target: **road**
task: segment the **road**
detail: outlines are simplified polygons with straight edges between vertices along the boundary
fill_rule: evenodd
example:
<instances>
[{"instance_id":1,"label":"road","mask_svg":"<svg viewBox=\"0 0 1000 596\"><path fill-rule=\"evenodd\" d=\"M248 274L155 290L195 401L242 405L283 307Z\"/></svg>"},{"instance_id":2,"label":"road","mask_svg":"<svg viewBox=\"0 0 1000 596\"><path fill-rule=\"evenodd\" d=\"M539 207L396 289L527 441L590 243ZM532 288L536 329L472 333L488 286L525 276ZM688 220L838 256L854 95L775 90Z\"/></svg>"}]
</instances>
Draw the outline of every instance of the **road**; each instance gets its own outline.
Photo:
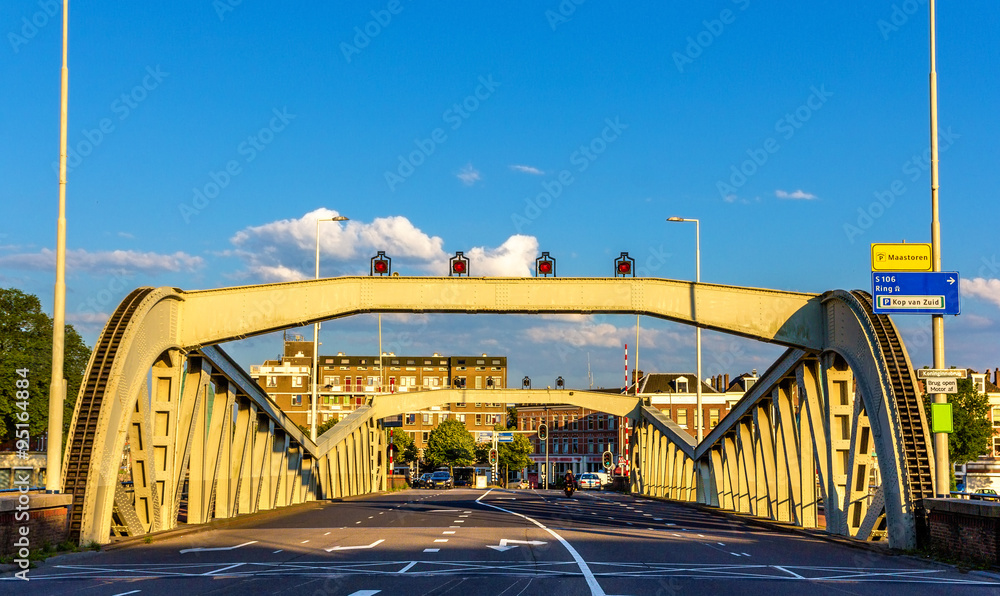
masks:
<instances>
[{"instance_id":1,"label":"road","mask_svg":"<svg viewBox=\"0 0 1000 596\"><path fill-rule=\"evenodd\" d=\"M15 580L8 573L0 582L0 593L26 595L42 594L107 595L281 594L370 596L384 594L475 596L673 594L863 594L894 595L997 594L1000 582L987 574L969 573L907 557L886 555L804 535L774 531L683 506L599 491L578 492L569 500L557 491L409 490L348 501L314 503L271 514L230 521L199 531L101 552L55 556L29 572L30 582Z\"/></svg>"}]
</instances>

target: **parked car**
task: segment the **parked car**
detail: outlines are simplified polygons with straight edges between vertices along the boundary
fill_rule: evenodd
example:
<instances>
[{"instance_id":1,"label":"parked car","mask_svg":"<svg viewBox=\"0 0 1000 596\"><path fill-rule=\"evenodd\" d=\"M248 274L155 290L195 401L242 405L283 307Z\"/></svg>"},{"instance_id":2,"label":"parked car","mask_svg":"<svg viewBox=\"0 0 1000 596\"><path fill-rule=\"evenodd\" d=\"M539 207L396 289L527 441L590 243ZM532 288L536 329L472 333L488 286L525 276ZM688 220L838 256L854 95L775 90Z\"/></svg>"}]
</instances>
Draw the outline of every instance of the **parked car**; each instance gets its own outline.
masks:
<instances>
[{"instance_id":1,"label":"parked car","mask_svg":"<svg viewBox=\"0 0 1000 596\"><path fill-rule=\"evenodd\" d=\"M991 488L982 488L980 489L976 489L973 495L969 498L980 500L997 500L1000 496L997 491Z\"/></svg>"},{"instance_id":2,"label":"parked car","mask_svg":"<svg viewBox=\"0 0 1000 596\"><path fill-rule=\"evenodd\" d=\"M432 474L433 473L423 473L420 477L416 478L412 484L413 488L423 488L428 486L428 482Z\"/></svg>"},{"instance_id":3,"label":"parked car","mask_svg":"<svg viewBox=\"0 0 1000 596\"><path fill-rule=\"evenodd\" d=\"M577 477L577 485L579 489L593 489L602 490L602 483L600 478L595 473L584 473Z\"/></svg>"},{"instance_id":4,"label":"parked car","mask_svg":"<svg viewBox=\"0 0 1000 596\"><path fill-rule=\"evenodd\" d=\"M451 474L447 471L439 471L431 474L427 486L431 488L453 488L454 484Z\"/></svg>"}]
</instances>

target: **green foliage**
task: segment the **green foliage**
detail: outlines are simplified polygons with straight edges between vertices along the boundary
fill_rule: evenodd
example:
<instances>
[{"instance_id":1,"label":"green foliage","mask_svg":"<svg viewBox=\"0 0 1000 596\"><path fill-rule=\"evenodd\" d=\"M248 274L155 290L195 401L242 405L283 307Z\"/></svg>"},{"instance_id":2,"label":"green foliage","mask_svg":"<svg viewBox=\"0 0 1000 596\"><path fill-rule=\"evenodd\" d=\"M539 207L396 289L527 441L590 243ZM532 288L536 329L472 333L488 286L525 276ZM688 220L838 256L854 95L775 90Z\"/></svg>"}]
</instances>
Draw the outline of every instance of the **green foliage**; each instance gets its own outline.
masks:
<instances>
[{"instance_id":1,"label":"green foliage","mask_svg":"<svg viewBox=\"0 0 1000 596\"><path fill-rule=\"evenodd\" d=\"M418 459L418 454L416 445L412 438L407 432L395 428L388 431L393 439L393 445L395 449L395 463L400 464L410 464Z\"/></svg>"},{"instance_id":2,"label":"green foliage","mask_svg":"<svg viewBox=\"0 0 1000 596\"><path fill-rule=\"evenodd\" d=\"M507 469L520 470L529 466L532 462L529 456L532 451L532 445L529 439L523 434L515 434L513 442L509 443L501 443L499 446L499 465Z\"/></svg>"},{"instance_id":3,"label":"green foliage","mask_svg":"<svg viewBox=\"0 0 1000 596\"><path fill-rule=\"evenodd\" d=\"M475 444L472 436L463 423L452 418L442 422L430 434L425 452L425 460L432 466L446 465L450 467L459 466L468 466L475 463Z\"/></svg>"},{"instance_id":4,"label":"green foliage","mask_svg":"<svg viewBox=\"0 0 1000 596\"><path fill-rule=\"evenodd\" d=\"M971 381L967 379L958 379L958 393L949 395L949 401L952 405L953 415L953 432L949 436L949 458L951 464L961 464L976 460L978 456L990 453L993 430L989 417L990 404L986 395L976 392ZM931 395L925 394L924 399L926 415L930 423L930 411Z\"/></svg>"},{"instance_id":5,"label":"green foliage","mask_svg":"<svg viewBox=\"0 0 1000 596\"><path fill-rule=\"evenodd\" d=\"M334 426L339 422L339 418L333 417L317 426L317 440L328 430ZM307 437L312 435L310 425L298 424L296 425Z\"/></svg>"},{"instance_id":6,"label":"green foliage","mask_svg":"<svg viewBox=\"0 0 1000 596\"><path fill-rule=\"evenodd\" d=\"M507 407L507 429L517 429L517 411L516 406L512 405Z\"/></svg>"},{"instance_id":7,"label":"green foliage","mask_svg":"<svg viewBox=\"0 0 1000 596\"><path fill-rule=\"evenodd\" d=\"M22 378L16 370L27 369L28 395L29 434L36 438L47 430L48 416L49 387L51 379L52 333L53 319L43 312L38 297L14 289L0 288L0 440L13 435L18 409L16 403L16 381ZM91 350L71 325L65 325L64 377L68 380L63 418L63 435L67 434L76 400Z\"/></svg>"}]
</instances>

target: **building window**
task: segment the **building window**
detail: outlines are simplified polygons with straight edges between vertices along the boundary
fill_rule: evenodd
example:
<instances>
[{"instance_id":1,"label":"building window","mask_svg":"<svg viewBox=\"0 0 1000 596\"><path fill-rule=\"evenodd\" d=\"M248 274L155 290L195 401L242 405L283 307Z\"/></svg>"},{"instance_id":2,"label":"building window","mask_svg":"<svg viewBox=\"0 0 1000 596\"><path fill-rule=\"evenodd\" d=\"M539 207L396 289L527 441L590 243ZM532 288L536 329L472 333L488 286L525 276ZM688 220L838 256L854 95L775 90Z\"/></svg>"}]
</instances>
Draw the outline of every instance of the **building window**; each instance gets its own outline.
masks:
<instances>
[{"instance_id":1,"label":"building window","mask_svg":"<svg viewBox=\"0 0 1000 596\"><path fill-rule=\"evenodd\" d=\"M992 409L993 427L1000 427L1000 406L993 406Z\"/></svg>"},{"instance_id":2,"label":"building window","mask_svg":"<svg viewBox=\"0 0 1000 596\"><path fill-rule=\"evenodd\" d=\"M425 445L428 441L429 433L425 431L426 432L422 432L422 441Z\"/></svg>"},{"instance_id":3,"label":"building window","mask_svg":"<svg viewBox=\"0 0 1000 596\"><path fill-rule=\"evenodd\" d=\"M266 385L268 387L276 387L277 385L277 381L276 377L272 376L268 375L270 376L267 376Z\"/></svg>"},{"instance_id":4,"label":"building window","mask_svg":"<svg viewBox=\"0 0 1000 596\"><path fill-rule=\"evenodd\" d=\"M993 442L994 453L994 457L996 457L1000 456L1000 437L994 437Z\"/></svg>"},{"instance_id":5,"label":"building window","mask_svg":"<svg viewBox=\"0 0 1000 596\"><path fill-rule=\"evenodd\" d=\"M466 421L466 414L456 414L456 417L458 421L464 424Z\"/></svg>"},{"instance_id":6,"label":"building window","mask_svg":"<svg viewBox=\"0 0 1000 596\"><path fill-rule=\"evenodd\" d=\"M300 395L292 395L291 398L291 405L295 406L299 406L302 405L302 395L298 394Z\"/></svg>"},{"instance_id":7,"label":"building window","mask_svg":"<svg viewBox=\"0 0 1000 596\"><path fill-rule=\"evenodd\" d=\"M714 428L718 425L720 418L720 409L711 409L709 412L709 428Z\"/></svg>"},{"instance_id":8,"label":"building window","mask_svg":"<svg viewBox=\"0 0 1000 596\"><path fill-rule=\"evenodd\" d=\"M475 379L475 388L478 389L482 389L483 387L483 377L479 376L478 375Z\"/></svg>"},{"instance_id":9,"label":"building window","mask_svg":"<svg viewBox=\"0 0 1000 596\"><path fill-rule=\"evenodd\" d=\"M594 439L592 438L588 438L587 454L588 453L592 454L596 452L594 450L595 446Z\"/></svg>"},{"instance_id":10,"label":"building window","mask_svg":"<svg viewBox=\"0 0 1000 596\"><path fill-rule=\"evenodd\" d=\"M405 415L405 424L410 425L414 425L416 420L416 414L410 413Z\"/></svg>"},{"instance_id":11,"label":"building window","mask_svg":"<svg viewBox=\"0 0 1000 596\"><path fill-rule=\"evenodd\" d=\"M572 453L575 453L574 454L578 453L578 439L579 438L575 437L572 440Z\"/></svg>"},{"instance_id":12,"label":"building window","mask_svg":"<svg viewBox=\"0 0 1000 596\"><path fill-rule=\"evenodd\" d=\"M677 424L683 427L687 427L687 416L688 412L687 409L678 409L676 413L677 415Z\"/></svg>"},{"instance_id":13,"label":"building window","mask_svg":"<svg viewBox=\"0 0 1000 596\"><path fill-rule=\"evenodd\" d=\"M475 417L475 423L477 426L482 425L482 414L476 414Z\"/></svg>"},{"instance_id":14,"label":"building window","mask_svg":"<svg viewBox=\"0 0 1000 596\"><path fill-rule=\"evenodd\" d=\"M688 382L687 378L681 377L676 380L676 389L678 393L688 393Z\"/></svg>"},{"instance_id":15,"label":"building window","mask_svg":"<svg viewBox=\"0 0 1000 596\"><path fill-rule=\"evenodd\" d=\"M295 387L302 387L303 385L303 378L301 377L296 376L292 378L292 386Z\"/></svg>"},{"instance_id":16,"label":"building window","mask_svg":"<svg viewBox=\"0 0 1000 596\"><path fill-rule=\"evenodd\" d=\"M431 414L427 413L423 413L422 416L422 424L425 425L430 425L431 423Z\"/></svg>"},{"instance_id":17,"label":"building window","mask_svg":"<svg viewBox=\"0 0 1000 596\"><path fill-rule=\"evenodd\" d=\"M607 421L607 430L614 430L615 428L615 417L610 415L609 414Z\"/></svg>"}]
</instances>

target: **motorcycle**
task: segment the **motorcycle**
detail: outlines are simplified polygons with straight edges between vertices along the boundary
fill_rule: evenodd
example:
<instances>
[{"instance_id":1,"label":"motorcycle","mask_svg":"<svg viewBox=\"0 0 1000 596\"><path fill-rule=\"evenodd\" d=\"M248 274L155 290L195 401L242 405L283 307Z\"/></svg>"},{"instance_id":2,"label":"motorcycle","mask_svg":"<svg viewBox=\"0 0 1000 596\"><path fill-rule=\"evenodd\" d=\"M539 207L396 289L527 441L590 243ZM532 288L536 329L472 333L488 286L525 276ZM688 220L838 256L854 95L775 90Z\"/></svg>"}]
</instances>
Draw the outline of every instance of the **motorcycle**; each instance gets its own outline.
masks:
<instances>
[{"instance_id":1,"label":"motorcycle","mask_svg":"<svg viewBox=\"0 0 1000 596\"><path fill-rule=\"evenodd\" d=\"M564 489L565 496L568 498L572 497L572 495L575 489L574 483L570 482L571 483L567 483Z\"/></svg>"}]
</instances>

